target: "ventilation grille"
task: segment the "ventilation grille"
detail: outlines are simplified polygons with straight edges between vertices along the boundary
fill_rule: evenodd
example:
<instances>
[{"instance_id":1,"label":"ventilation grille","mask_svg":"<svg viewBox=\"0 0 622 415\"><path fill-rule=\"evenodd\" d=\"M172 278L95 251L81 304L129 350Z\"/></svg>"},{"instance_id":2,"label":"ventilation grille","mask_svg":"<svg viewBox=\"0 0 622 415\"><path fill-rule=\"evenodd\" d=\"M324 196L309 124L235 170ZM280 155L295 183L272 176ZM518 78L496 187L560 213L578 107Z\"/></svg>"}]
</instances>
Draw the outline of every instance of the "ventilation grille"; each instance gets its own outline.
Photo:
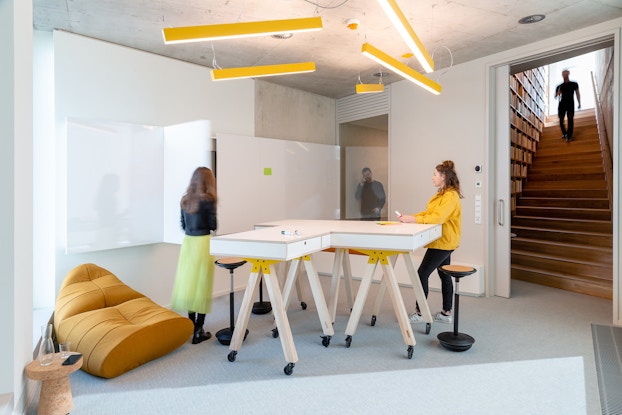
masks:
<instances>
[{"instance_id":1,"label":"ventilation grille","mask_svg":"<svg viewBox=\"0 0 622 415\"><path fill-rule=\"evenodd\" d=\"M355 94L337 100L336 104L337 124L345 123L383 115L389 113L389 85L385 85L385 91L380 93L366 94Z\"/></svg>"},{"instance_id":2,"label":"ventilation grille","mask_svg":"<svg viewBox=\"0 0 622 415\"><path fill-rule=\"evenodd\" d=\"M622 328L620 327L597 325L591 324L595 356L595 360L599 390L601 407L603 415L617 415L622 414L622 378Z\"/></svg>"}]
</instances>

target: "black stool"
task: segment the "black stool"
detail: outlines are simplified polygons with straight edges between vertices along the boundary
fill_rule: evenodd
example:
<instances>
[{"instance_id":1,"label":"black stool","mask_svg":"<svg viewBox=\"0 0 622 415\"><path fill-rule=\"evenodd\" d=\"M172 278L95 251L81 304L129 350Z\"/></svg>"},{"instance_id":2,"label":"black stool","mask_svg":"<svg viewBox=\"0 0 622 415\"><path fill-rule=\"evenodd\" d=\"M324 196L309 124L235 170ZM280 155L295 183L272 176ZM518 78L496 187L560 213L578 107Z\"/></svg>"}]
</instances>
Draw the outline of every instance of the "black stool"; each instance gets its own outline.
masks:
<instances>
[{"instance_id":1,"label":"black stool","mask_svg":"<svg viewBox=\"0 0 622 415\"><path fill-rule=\"evenodd\" d=\"M458 352L470 349L474 342L474 338L466 334L458 332L459 308L459 282L461 278L472 274L476 272L474 268L466 266L454 265L443 265L436 270L439 272L443 272L452 276L455 280L455 287L454 300L455 304L454 321L454 327L453 332L443 332L437 335L438 340L442 346L449 350Z\"/></svg>"},{"instance_id":2,"label":"black stool","mask_svg":"<svg viewBox=\"0 0 622 415\"><path fill-rule=\"evenodd\" d=\"M252 313L257 315L261 315L269 313L272 309L271 303L263 300L263 277L260 281L259 292L259 301L254 303L252 309Z\"/></svg>"},{"instance_id":3,"label":"black stool","mask_svg":"<svg viewBox=\"0 0 622 415\"><path fill-rule=\"evenodd\" d=\"M226 345L230 344L234 329L234 283L233 274L235 269L245 264L247 261L240 258L223 258L215 261L215 264L221 267L229 270L230 274L230 326L227 328L223 328L216 333L216 337L221 344ZM244 341L249 333L247 329L244 336Z\"/></svg>"}]
</instances>

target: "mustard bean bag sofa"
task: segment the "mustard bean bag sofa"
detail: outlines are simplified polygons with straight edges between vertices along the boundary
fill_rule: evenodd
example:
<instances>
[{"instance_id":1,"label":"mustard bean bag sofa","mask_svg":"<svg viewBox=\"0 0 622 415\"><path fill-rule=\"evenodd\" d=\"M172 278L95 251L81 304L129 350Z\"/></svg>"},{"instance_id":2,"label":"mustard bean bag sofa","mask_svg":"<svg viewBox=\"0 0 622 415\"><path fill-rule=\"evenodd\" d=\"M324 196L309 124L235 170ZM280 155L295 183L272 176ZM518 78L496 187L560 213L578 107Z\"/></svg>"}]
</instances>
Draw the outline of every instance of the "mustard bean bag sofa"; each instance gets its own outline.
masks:
<instances>
[{"instance_id":1,"label":"mustard bean bag sofa","mask_svg":"<svg viewBox=\"0 0 622 415\"><path fill-rule=\"evenodd\" d=\"M71 342L72 350L83 354L82 370L99 377L112 378L169 353L188 341L193 333L193 324L188 318L155 303L149 298L127 286L109 271L94 264L84 264L78 266L68 273L63 282L55 304L54 327L58 342Z\"/></svg>"}]
</instances>

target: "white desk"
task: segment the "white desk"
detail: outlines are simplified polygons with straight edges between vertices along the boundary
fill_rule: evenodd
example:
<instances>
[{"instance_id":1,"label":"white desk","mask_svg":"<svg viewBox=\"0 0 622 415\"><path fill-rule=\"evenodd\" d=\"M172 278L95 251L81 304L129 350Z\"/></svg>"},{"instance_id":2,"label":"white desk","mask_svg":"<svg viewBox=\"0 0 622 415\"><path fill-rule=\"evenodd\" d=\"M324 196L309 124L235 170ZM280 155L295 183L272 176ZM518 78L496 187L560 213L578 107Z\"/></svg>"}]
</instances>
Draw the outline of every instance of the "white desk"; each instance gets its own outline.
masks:
<instances>
[{"instance_id":1,"label":"white desk","mask_svg":"<svg viewBox=\"0 0 622 415\"><path fill-rule=\"evenodd\" d=\"M230 346L229 360L234 361L238 351L241 347L259 282L260 273L264 276L286 360L289 362L284 369L285 374L291 374L298 359L287 317L284 297L281 293L274 269L274 263L298 259L304 263L324 334L324 346L333 334L332 319L328 311L317 273L311 261L310 254L329 248L352 248L369 256L368 265L357 294L346 330L346 348L350 346L366 300L376 267L380 263L399 323L405 342L408 346L408 357L411 359L415 340L389 255L403 255L418 303L425 321L431 324L432 318L413 261L412 252L441 236L441 225L402 224L379 225L375 222L360 221L306 220L284 220L260 224L256 230L214 237L211 241L211 254L217 256L234 256L241 257L252 263L252 269L241 306ZM289 293L295 281L296 273L290 272L285 282L284 292ZM331 297L337 295L331 291Z\"/></svg>"}]
</instances>

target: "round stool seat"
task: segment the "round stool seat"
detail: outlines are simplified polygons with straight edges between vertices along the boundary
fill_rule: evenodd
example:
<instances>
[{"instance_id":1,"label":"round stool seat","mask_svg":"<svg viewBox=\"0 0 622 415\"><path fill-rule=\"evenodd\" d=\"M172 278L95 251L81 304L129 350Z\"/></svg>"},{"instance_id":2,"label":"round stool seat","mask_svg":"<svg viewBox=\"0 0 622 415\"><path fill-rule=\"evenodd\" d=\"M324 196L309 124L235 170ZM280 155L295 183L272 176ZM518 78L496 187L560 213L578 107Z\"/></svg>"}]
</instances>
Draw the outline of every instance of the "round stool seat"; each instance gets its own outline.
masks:
<instances>
[{"instance_id":1,"label":"round stool seat","mask_svg":"<svg viewBox=\"0 0 622 415\"><path fill-rule=\"evenodd\" d=\"M222 258L215 261L216 265L218 265L218 266L229 270L233 270L245 264L247 261L240 258L235 258L231 257L233 258Z\"/></svg>"},{"instance_id":2,"label":"round stool seat","mask_svg":"<svg viewBox=\"0 0 622 415\"><path fill-rule=\"evenodd\" d=\"M472 274L476 272L476 269L472 267L459 265L442 265L439 269L450 275L455 278L459 278L467 276Z\"/></svg>"},{"instance_id":3,"label":"round stool seat","mask_svg":"<svg viewBox=\"0 0 622 415\"><path fill-rule=\"evenodd\" d=\"M453 331L443 332L438 334L437 337L441 345L446 349L457 352L469 350L475 341L474 338L467 334L458 332L459 306L459 282L461 278L472 274L476 272L475 268L469 266L457 265L444 265L438 268L438 272L443 272L452 276L456 281L456 289L454 295L455 308L454 319L454 326Z\"/></svg>"},{"instance_id":4,"label":"round stool seat","mask_svg":"<svg viewBox=\"0 0 622 415\"><path fill-rule=\"evenodd\" d=\"M241 258L233 257L222 258L215 261L215 264L225 269L229 270L230 278L230 291L229 295L230 305L230 323L229 327L224 328L216 332L216 337L219 342L224 345L229 345L233 336L234 326L234 293L233 274L235 269L245 264L247 261ZM245 332L243 340L245 340L249 333L248 328Z\"/></svg>"}]
</instances>

